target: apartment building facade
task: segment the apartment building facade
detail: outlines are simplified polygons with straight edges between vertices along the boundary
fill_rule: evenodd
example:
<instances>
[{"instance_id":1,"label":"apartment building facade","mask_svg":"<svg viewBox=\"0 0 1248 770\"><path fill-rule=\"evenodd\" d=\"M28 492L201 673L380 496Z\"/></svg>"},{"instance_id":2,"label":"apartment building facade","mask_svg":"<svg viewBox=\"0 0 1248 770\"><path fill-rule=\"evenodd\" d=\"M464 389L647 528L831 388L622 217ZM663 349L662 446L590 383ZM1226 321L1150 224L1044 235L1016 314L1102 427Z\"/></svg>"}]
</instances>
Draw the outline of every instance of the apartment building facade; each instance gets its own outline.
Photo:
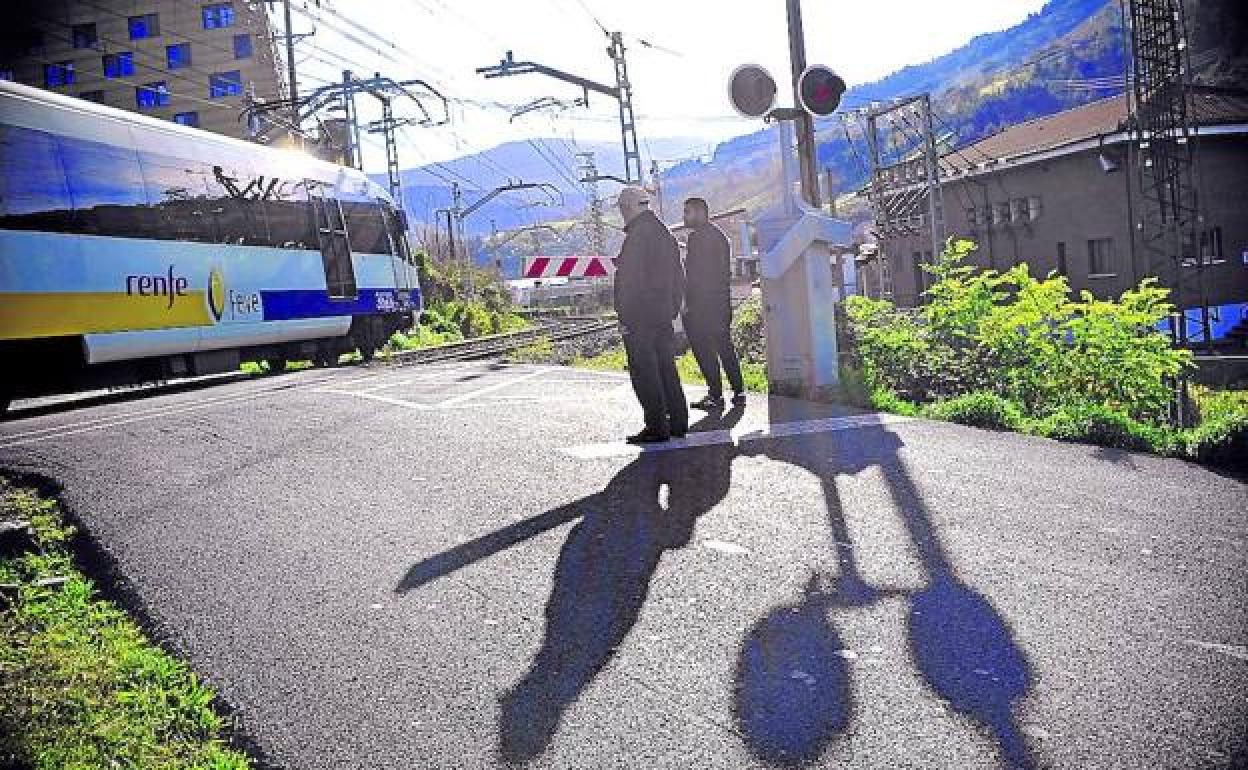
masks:
<instances>
[{"instance_id":1,"label":"apartment building facade","mask_svg":"<svg viewBox=\"0 0 1248 770\"><path fill-rule=\"evenodd\" d=\"M0 37L0 77L115 107L146 114L238 138L249 138L249 125L240 117L248 95L263 101L281 98L285 88L273 46L273 32L263 3L258 0L20 0L14 0L7 23L14 26Z\"/></svg>"}]
</instances>

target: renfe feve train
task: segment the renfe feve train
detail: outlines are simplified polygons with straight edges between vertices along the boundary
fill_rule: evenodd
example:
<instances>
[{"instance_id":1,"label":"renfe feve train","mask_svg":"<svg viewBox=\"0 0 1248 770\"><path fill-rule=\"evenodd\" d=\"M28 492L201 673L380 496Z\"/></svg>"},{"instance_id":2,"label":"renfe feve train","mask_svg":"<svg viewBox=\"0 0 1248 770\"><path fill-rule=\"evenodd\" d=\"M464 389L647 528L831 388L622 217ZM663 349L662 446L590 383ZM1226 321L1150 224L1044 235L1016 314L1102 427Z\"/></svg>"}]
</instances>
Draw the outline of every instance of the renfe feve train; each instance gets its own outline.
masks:
<instances>
[{"instance_id":1,"label":"renfe feve train","mask_svg":"<svg viewBox=\"0 0 1248 770\"><path fill-rule=\"evenodd\" d=\"M409 327L422 306L419 285L406 238L405 218L386 192L356 169L338 166L292 150L272 149L12 83L0 84L0 413L15 398L237 370L242 361L268 361L272 368L298 357L327 366L354 348L369 358L395 330Z\"/></svg>"}]
</instances>

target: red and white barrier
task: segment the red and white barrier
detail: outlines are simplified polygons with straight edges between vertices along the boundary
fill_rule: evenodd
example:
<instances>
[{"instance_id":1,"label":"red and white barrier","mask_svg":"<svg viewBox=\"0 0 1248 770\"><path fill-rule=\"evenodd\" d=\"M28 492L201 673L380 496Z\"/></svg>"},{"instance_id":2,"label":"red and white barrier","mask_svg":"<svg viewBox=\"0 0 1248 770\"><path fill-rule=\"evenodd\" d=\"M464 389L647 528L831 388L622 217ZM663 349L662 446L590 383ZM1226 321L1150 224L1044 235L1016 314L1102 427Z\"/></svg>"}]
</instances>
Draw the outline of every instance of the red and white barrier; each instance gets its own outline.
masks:
<instances>
[{"instance_id":1,"label":"red and white barrier","mask_svg":"<svg viewBox=\"0 0 1248 770\"><path fill-rule=\"evenodd\" d=\"M525 258L524 278L534 279L559 277L566 278L610 277L615 271L615 258L604 256L536 256Z\"/></svg>"}]
</instances>

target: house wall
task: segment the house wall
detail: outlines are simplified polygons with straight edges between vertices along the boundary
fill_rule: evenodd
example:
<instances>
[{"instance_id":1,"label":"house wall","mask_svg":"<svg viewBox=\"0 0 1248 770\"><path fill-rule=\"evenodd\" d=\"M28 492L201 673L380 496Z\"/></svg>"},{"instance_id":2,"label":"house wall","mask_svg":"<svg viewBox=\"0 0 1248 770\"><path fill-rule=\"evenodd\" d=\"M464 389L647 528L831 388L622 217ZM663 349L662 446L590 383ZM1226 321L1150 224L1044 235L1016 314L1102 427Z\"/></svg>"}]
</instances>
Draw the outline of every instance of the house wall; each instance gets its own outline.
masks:
<instances>
[{"instance_id":1,"label":"house wall","mask_svg":"<svg viewBox=\"0 0 1248 770\"><path fill-rule=\"evenodd\" d=\"M980 244L973 263L1001 270L1026 262L1037 277L1063 268L1058 256L1064 243L1066 274L1074 291L1088 290L1102 298L1116 297L1148 276L1157 276L1162 286L1175 287L1173 262L1150 253L1133 233L1131 222L1140 220L1142 204L1137 175L1124 157L1125 144L1106 147L1106 154L1118 161L1117 171L1103 172L1097 148L976 176L946 181L942 188L947 234L969 238ZM1200 198L1205 228L1220 227L1224 261L1205 267L1206 289L1211 307L1248 304L1248 166L1248 135L1207 136L1198 146ZM889 259L894 301L904 305L916 305L927 278L916 274L914 254L920 252L925 260L931 248L924 235L886 240L883 245ZM984 207L1038 198L1039 216L984 225ZM1106 269L1098 273L1092 270L1088 240L1110 239L1113 250ZM1186 307L1199 305L1190 267L1184 284Z\"/></svg>"}]
</instances>

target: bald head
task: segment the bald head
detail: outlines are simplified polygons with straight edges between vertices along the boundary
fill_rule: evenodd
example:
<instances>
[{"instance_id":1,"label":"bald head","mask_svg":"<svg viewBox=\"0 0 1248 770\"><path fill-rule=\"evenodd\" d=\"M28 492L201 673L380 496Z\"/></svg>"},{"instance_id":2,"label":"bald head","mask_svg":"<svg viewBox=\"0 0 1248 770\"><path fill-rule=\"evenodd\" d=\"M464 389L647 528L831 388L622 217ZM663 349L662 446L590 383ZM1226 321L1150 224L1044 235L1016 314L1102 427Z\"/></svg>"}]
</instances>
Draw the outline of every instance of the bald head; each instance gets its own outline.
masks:
<instances>
[{"instance_id":1,"label":"bald head","mask_svg":"<svg viewBox=\"0 0 1248 770\"><path fill-rule=\"evenodd\" d=\"M636 186L627 186L621 190L618 196L618 205L625 224L629 223L639 214L649 209L649 195L643 188Z\"/></svg>"}]
</instances>

